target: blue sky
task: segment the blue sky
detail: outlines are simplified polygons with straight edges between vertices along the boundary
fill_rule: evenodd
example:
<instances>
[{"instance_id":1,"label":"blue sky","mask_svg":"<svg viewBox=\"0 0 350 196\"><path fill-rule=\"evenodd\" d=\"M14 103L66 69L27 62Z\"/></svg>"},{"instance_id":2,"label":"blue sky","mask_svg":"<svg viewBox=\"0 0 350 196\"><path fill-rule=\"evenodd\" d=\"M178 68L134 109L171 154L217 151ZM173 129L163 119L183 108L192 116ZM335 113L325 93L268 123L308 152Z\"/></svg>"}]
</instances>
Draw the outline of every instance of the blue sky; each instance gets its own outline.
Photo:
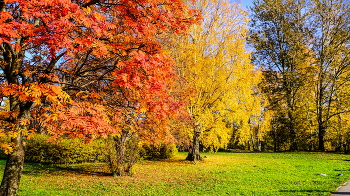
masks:
<instances>
[{"instance_id":1,"label":"blue sky","mask_svg":"<svg viewBox=\"0 0 350 196\"><path fill-rule=\"evenodd\" d=\"M252 6L252 1L254 0L240 0L240 1L242 5L242 7L247 10L246 8L248 7L246 6Z\"/></svg>"}]
</instances>

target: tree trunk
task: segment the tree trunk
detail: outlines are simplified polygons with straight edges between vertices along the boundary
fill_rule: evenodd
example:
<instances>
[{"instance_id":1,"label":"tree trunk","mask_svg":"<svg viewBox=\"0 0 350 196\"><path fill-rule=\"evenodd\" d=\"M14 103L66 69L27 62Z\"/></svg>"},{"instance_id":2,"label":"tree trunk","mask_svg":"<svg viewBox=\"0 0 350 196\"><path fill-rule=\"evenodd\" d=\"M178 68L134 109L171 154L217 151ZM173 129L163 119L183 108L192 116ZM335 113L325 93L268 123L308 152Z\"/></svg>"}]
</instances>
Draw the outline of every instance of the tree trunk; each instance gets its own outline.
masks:
<instances>
[{"instance_id":1,"label":"tree trunk","mask_svg":"<svg viewBox=\"0 0 350 196\"><path fill-rule=\"evenodd\" d=\"M251 136L252 150L254 151L258 151L257 150L254 139L253 135L251 135ZM250 150L250 149L249 148L249 150Z\"/></svg>"},{"instance_id":2,"label":"tree trunk","mask_svg":"<svg viewBox=\"0 0 350 196\"><path fill-rule=\"evenodd\" d=\"M291 95L290 91L288 91L290 94L288 98L288 108L289 106L288 113L288 125L290 136L290 151L297 151L298 149L297 140L297 136L295 128L295 124L294 107L292 100L290 97Z\"/></svg>"},{"instance_id":3,"label":"tree trunk","mask_svg":"<svg viewBox=\"0 0 350 196\"><path fill-rule=\"evenodd\" d=\"M298 151L298 147L296 139L296 133L294 127L290 127L290 136L291 142L290 151Z\"/></svg>"},{"instance_id":4,"label":"tree trunk","mask_svg":"<svg viewBox=\"0 0 350 196\"><path fill-rule=\"evenodd\" d=\"M110 146L107 148L114 148L114 150L108 150L108 155L110 168L113 175L114 176L127 176L132 174L130 174L132 167L136 161L137 157L137 139L135 139L135 134L130 134L128 129L124 129L123 128L122 133L119 137L115 136L112 136L112 141L108 141L112 143L112 144L106 146ZM132 140L131 144L127 141Z\"/></svg>"},{"instance_id":5,"label":"tree trunk","mask_svg":"<svg viewBox=\"0 0 350 196\"><path fill-rule=\"evenodd\" d=\"M186 160L193 161L197 161L202 160L202 157L200 155L199 145L200 139L200 125L198 124L196 124L194 128L194 133L192 143L189 149L189 152L187 158L186 156Z\"/></svg>"},{"instance_id":6,"label":"tree trunk","mask_svg":"<svg viewBox=\"0 0 350 196\"><path fill-rule=\"evenodd\" d=\"M323 103L325 99L324 93L325 95L325 88L321 85L323 85L324 77L325 77L323 72L321 72L319 78L319 83L317 84L318 90L316 97L316 105L317 109L316 111L316 115L318 126L318 150L321 151L325 151L324 140L325 133L326 131L324 125L324 120L323 122L324 116L324 105ZM323 65L323 64L324 63L320 64Z\"/></svg>"},{"instance_id":7,"label":"tree trunk","mask_svg":"<svg viewBox=\"0 0 350 196\"><path fill-rule=\"evenodd\" d=\"M23 136L21 132L19 132L17 138L13 139L12 142L14 142L15 146L12 153L8 155L4 173L3 176L2 182L0 188L0 195L3 196L16 196L19 187L21 175L23 168L24 163L25 147L25 141Z\"/></svg>"},{"instance_id":8,"label":"tree trunk","mask_svg":"<svg viewBox=\"0 0 350 196\"><path fill-rule=\"evenodd\" d=\"M30 125L26 124L27 125L18 125L17 130L17 137L11 139L11 142L14 144L13 151L8 155L4 172L0 188L0 196L16 196L20 184L20 180L24 164L25 149L26 145L25 140L26 139L21 130L28 130ZM31 119L30 112L31 102L25 106L22 111L19 119Z\"/></svg>"},{"instance_id":9,"label":"tree trunk","mask_svg":"<svg viewBox=\"0 0 350 196\"><path fill-rule=\"evenodd\" d=\"M123 176L127 175L125 172L126 149L126 144L128 137L127 138L128 135L127 130L122 129L122 133L119 137L117 136L111 136L111 140L107 141L111 143L110 146L108 144L107 147L109 150L108 156L109 160L110 169L114 177L115 176Z\"/></svg>"},{"instance_id":10,"label":"tree trunk","mask_svg":"<svg viewBox=\"0 0 350 196\"><path fill-rule=\"evenodd\" d=\"M274 137L273 136L274 140L274 152L278 152L279 150L279 142L278 141L279 139L277 135L277 130L276 125L273 125Z\"/></svg>"},{"instance_id":11,"label":"tree trunk","mask_svg":"<svg viewBox=\"0 0 350 196\"><path fill-rule=\"evenodd\" d=\"M324 137L326 132L324 127L321 125L319 125L319 135L318 135L319 137L318 150L323 152L324 150L325 152L325 144Z\"/></svg>"},{"instance_id":12,"label":"tree trunk","mask_svg":"<svg viewBox=\"0 0 350 196\"><path fill-rule=\"evenodd\" d=\"M260 153L262 150L262 141L260 141L259 137L257 140L257 149Z\"/></svg>"},{"instance_id":13,"label":"tree trunk","mask_svg":"<svg viewBox=\"0 0 350 196\"><path fill-rule=\"evenodd\" d=\"M123 134L122 133L121 137L116 137L115 140L116 141L115 145L117 157L117 164L113 174L115 176L125 176L127 175L125 169L126 151L126 147L127 135Z\"/></svg>"}]
</instances>

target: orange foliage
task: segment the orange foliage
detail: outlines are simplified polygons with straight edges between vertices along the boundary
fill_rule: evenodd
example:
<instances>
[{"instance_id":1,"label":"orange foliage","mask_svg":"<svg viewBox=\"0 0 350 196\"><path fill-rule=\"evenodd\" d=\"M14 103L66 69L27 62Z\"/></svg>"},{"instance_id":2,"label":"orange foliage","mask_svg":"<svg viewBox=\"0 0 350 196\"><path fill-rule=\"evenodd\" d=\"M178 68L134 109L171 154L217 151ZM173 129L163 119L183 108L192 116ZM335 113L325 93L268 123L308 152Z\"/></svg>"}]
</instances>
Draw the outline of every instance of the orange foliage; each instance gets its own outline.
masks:
<instances>
[{"instance_id":1,"label":"orange foliage","mask_svg":"<svg viewBox=\"0 0 350 196\"><path fill-rule=\"evenodd\" d=\"M109 133L118 133L121 127L129 123L129 118L140 127L155 130L161 130L166 133L167 117L178 113L182 103L173 99L169 90L174 77L173 63L165 54L156 38L157 34L172 32L181 34L190 25L198 21L197 11L189 9L181 0L36 0L5 0L0 2L0 69L0 95L5 104L0 113L1 124L6 124L10 127L16 127L20 122L23 127L29 120L39 120L55 138L65 135L90 138L104 137ZM26 117L21 114L25 110L31 110L31 117ZM10 132L4 128L1 132ZM125 115L127 111L131 115ZM1 6L3 1L5 6Z\"/></svg>"}]
</instances>

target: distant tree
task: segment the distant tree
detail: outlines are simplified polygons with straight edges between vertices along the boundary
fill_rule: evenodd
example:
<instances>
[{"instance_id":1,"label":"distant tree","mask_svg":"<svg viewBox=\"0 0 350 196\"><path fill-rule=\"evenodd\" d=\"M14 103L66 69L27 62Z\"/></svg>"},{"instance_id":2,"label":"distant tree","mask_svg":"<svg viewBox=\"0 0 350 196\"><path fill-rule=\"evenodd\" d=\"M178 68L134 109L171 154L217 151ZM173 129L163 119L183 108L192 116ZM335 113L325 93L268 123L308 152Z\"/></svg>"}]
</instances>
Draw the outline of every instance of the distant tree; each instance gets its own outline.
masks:
<instances>
[{"instance_id":1,"label":"distant tree","mask_svg":"<svg viewBox=\"0 0 350 196\"><path fill-rule=\"evenodd\" d=\"M328 129L332 127L331 120L339 115L343 113L350 112L350 105L346 102L342 102L340 97L348 97L350 92L342 86L347 86L349 82L350 70L350 33L349 29L350 21L350 6L349 2L344 0L326 1L314 0L312 5L309 10L312 15L310 22L310 28L312 33L312 37L310 37L310 45L311 49L314 54L316 70L315 91L316 112L318 137L318 150L323 151L325 150L325 139L324 139Z\"/></svg>"},{"instance_id":2,"label":"distant tree","mask_svg":"<svg viewBox=\"0 0 350 196\"><path fill-rule=\"evenodd\" d=\"M318 150L325 151L325 134L333 127L332 118L338 118L340 114L349 112L349 104L339 104L339 95L347 97L348 92L343 86L347 85L349 74L349 3L341 0L331 1L307 0L291 0L287 1L275 0L261 0L254 3L251 27L251 40L256 50L255 62L266 70L265 78L270 87L266 86L265 90L270 96L271 110L279 111L280 119L285 119L284 127L288 129L290 140L290 150L298 150L297 142L302 138L312 138L314 133L318 141ZM304 137L310 132L310 136Z\"/></svg>"},{"instance_id":3,"label":"distant tree","mask_svg":"<svg viewBox=\"0 0 350 196\"><path fill-rule=\"evenodd\" d=\"M269 98L270 110L275 111L276 119L285 119L278 122L279 126L283 124L283 129L289 132L288 138L290 146L290 150L298 150L297 135L300 108L301 97L304 87L308 81L308 73L310 63L307 62L308 56L307 49L308 30L306 22L308 16L306 11L307 1L301 0L291 0L287 1L277 0L263 0L259 1L254 1L254 6L252 12L250 27L250 42L256 50L253 62L264 70L264 82L262 87Z\"/></svg>"}]
</instances>

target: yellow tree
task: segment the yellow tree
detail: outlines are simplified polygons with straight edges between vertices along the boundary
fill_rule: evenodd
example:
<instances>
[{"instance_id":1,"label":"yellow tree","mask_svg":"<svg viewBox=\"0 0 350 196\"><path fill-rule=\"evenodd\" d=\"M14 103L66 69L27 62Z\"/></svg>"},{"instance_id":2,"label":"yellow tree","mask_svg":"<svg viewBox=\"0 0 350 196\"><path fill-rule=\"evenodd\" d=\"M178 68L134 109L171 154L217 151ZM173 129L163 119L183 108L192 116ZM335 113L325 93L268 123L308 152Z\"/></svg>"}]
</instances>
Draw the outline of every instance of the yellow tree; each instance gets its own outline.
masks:
<instances>
[{"instance_id":1,"label":"yellow tree","mask_svg":"<svg viewBox=\"0 0 350 196\"><path fill-rule=\"evenodd\" d=\"M192 6L201 11L203 18L203 23L192 27L188 32L188 34L170 44L170 51L173 55L178 65L178 70L180 75L185 78L185 85L192 90L188 98L189 105L188 110L192 117L193 125L190 129L191 143L187 160L195 161L201 159L199 152L199 144L201 143L204 148L215 151L226 146L231 136L233 122L239 126L241 140L248 138L251 130L249 122L253 122L250 118L260 116L262 104L259 97L255 96L254 86L258 84L260 76L259 71L256 71L250 61L250 54L247 50L245 41L247 30L247 13L241 9L238 3L233 4L226 0L199 0Z\"/></svg>"}]
</instances>

